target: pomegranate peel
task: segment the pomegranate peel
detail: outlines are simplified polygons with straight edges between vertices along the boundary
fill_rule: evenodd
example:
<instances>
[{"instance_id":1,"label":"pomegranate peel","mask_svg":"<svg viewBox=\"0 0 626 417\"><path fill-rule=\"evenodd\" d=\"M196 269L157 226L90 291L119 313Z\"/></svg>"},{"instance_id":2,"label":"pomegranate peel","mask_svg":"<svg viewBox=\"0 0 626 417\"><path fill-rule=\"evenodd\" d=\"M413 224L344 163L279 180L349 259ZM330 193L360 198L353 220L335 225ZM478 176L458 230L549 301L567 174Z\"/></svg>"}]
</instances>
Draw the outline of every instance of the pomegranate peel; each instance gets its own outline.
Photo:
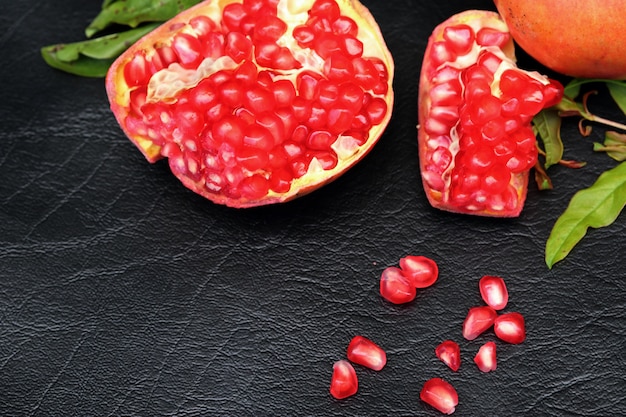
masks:
<instances>
[{"instance_id":1,"label":"pomegranate peel","mask_svg":"<svg viewBox=\"0 0 626 417\"><path fill-rule=\"evenodd\" d=\"M394 64L377 23L367 8L356 0L235 0L219 1L207 0L181 13L135 43L114 62L107 75L106 87L111 109L124 132L151 163L167 157L173 174L189 189L216 203L241 208L284 202L308 193L340 176L365 156L377 142L390 120L394 97L392 87Z\"/></svg>"},{"instance_id":2,"label":"pomegranate peel","mask_svg":"<svg viewBox=\"0 0 626 417\"><path fill-rule=\"evenodd\" d=\"M562 94L562 85L540 74L522 70L516 66L513 41L506 25L496 12L469 10L450 17L433 30L426 49L419 82L418 143L421 176L427 199L433 207L452 212L497 217L514 217L520 214L526 197L529 172L536 162L538 154L535 135L530 125L533 117L544 108L553 105Z\"/></svg>"}]
</instances>

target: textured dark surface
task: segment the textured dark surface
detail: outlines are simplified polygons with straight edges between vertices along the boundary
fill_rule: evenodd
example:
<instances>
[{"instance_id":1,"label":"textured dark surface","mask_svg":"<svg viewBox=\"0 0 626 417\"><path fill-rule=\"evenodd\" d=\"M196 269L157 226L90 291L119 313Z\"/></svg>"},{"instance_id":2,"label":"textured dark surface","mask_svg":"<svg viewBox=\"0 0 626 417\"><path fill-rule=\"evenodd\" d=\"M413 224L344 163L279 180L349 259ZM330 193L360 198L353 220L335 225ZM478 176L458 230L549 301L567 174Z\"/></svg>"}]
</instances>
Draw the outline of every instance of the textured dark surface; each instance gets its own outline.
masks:
<instances>
[{"instance_id":1,"label":"textured dark surface","mask_svg":"<svg viewBox=\"0 0 626 417\"><path fill-rule=\"evenodd\" d=\"M429 377L444 377L459 390L458 416L626 416L626 285L625 281L626 219L622 214L611 228L592 231L565 261L549 271L543 261L543 248L551 227L576 190L592 184L601 171L615 165L607 156L591 152L591 141L600 139L604 129L597 127L591 139L578 136L574 119L565 125L566 157L589 161L579 172L561 167L550 169L556 189L541 193L531 184L527 205L520 218L503 220L457 216L429 208L419 180L416 139L416 103L418 74L427 37L435 25L457 11L469 8L493 8L491 1L364 1L378 20L396 61L396 105L393 119L378 145L361 163L338 180L308 196L285 205L240 211L215 205L187 191L170 173L165 163L151 164L125 139L109 111L102 80L79 78L48 68L38 54L41 45L84 39L82 30L99 9L100 1L59 0L52 2L29 0L5 4L0 19L2 100L0 142L0 414L9 416L206 415L224 416L369 415L440 415L418 400L420 388ZM481 374L471 361L480 343L495 338L491 332L470 343L461 338L461 323L468 308L480 302L476 281L487 273L505 277L511 296L508 311L521 311L527 319L528 339L520 346L498 344L499 366L495 373ZM381 270L409 253L433 257L440 265L440 280L409 305L394 307L382 301L376 290ZM356 333L372 338L388 352L388 366L378 373L358 367L360 393L344 401L334 401L328 393L332 363L345 357L346 344ZM434 346L448 337L461 343L463 364L455 374L434 358ZM606 95L591 99L595 111L620 118ZM523 66L544 70L529 58L519 56Z\"/></svg>"}]
</instances>

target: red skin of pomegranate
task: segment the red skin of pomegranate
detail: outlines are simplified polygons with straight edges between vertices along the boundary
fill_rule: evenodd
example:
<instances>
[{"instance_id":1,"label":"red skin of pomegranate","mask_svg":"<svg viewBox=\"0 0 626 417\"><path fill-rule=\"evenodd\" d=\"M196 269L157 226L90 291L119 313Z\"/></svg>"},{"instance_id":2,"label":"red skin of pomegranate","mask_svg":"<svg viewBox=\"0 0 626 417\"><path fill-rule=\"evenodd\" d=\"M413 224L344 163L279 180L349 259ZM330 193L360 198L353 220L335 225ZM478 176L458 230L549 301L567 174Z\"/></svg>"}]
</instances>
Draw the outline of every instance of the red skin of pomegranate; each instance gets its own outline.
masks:
<instances>
[{"instance_id":1,"label":"red skin of pomegranate","mask_svg":"<svg viewBox=\"0 0 626 417\"><path fill-rule=\"evenodd\" d=\"M506 0L494 0L497 10L507 24L514 39L528 54L547 67L562 74L583 78L626 79L626 42L624 42L624 16L626 12L626 0L538 0L532 1Z\"/></svg>"},{"instance_id":2,"label":"red skin of pomegranate","mask_svg":"<svg viewBox=\"0 0 626 417\"><path fill-rule=\"evenodd\" d=\"M113 63L105 80L111 108L123 131L151 163L166 157L173 173L189 189L216 203L241 208L284 202L306 194L337 178L361 160L377 142L389 122L393 105L393 60L374 17L358 0L308 0L297 2L225 0L219 1L207 0L181 13L134 44Z\"/></svg>"}]
</instances>

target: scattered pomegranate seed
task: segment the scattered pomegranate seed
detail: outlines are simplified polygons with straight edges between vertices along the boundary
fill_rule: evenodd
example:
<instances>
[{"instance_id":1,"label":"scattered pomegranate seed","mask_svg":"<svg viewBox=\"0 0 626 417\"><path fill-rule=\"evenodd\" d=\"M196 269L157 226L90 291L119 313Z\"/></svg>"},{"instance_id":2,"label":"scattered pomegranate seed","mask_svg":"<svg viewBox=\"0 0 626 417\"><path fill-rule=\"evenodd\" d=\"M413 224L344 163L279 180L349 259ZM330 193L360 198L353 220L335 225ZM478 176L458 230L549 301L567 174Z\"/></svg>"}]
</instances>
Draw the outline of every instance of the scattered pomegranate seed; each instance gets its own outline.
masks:
<instances>
[{"instance_id":1,"label":"scattered pomegranate seed","mask_svg":"<svg viewBox=\"0 0 626 417\"><path fill-rule=\"evenodd\" d=\"M358 381L356 373L351 363L345 360L339 360L333 364L333 373L331 378L330 393L335 399L343 399L353 395L358 391Z\"/></svg>"},{"instance_id":2,"label":"scattered pomegranate seed","mask_svg":"<svg viewBox=\"0 0 626 417\"><path fill-rule=\"evenodd\" d=\"M414 256L410 255L400 259L399 264L404 274L412 283L417 288L425 288L431 286L438 279L438 267L435 261L424 256Z\"/></svg>"},{"instance_id":3,"label":"scattered pomegranate seed","mask_svg":"<svg viewBox=\"0 0 626 417\"><path fill-rule=\"evenodd\" d=\"M452 385L440 378L432 378L425 383L420 393L420 399L443 413L450 415L455 411L455 407L458 405L458 394Z\"/></svg>"},{"instance_id":4,"label":"scattered pomegranate seed","mask_svg":"<svg viewBox=\"0 0 626 417\"><path fill-rule=\"evenodd\" d=\"M508 343L515 344L520 344L526 339L525 321L524 317L518 312L503 313L494 320L494 332L498 338Z\"/></svg>"},{"instance_id":5,"label":"scattered pomegranate seed","mask_svg":"<svg viewBox=\"0 0 626 417\"><path fill-rule=\"evenodd\" d=\"M478 306L470 308L470 309L463 323L463 337L468 340L473 340L492 326L497 317L497 313L491 306Z\"/></svg>"},{"instance_id":6,"label":"scattered pomegranate seed","mask_svg":"<svg viewBox=\"0 0 626 417\"><path fill-rule=\"evenodd\" d=\"M482 345L475 356L474 361L478 367L480 371L484 372L488 372L496 370L497 366L496 351L496 345L494 341L489 341Z\"/></svg>"},{"instance_id":7,"label":"scattered pomegranate seed","mask_svg":"<svg viewBox=\"0 0 626 417\"><path fill-rule=\"evenodd\" d=\"M372 341L362 336L355 336L348 345L347 352L347 358L352 362L374 370L379 371L386 365L386 354L384 350Z\"/></svg>"},{"instance_id":8,"label":"scattered pomegranate seed","mask_svg":"<svg viewBox=\"0 0 626 417\"><path fill-rule=\"evenodd\" d=\"M406 277L401 269L396 267L387 267L382 273L380 281L380 292L381 296L390 302L396 304L401 304L409 302L415 299L416 294L416 290L414 286Z\"/></svg>"},{"instance_id":9,"label":"scattered pomegranate seed","mask_svg":"<svg viewBox=\"0 0 626 417\"><path fill-rule=\"evenodd\" d=\"M508 291L503 278L495 276L483 276L479 282L479 288L482 299L495 310L501 310L505 308L508 302Z\"/></svg>"},{"instance_id":10,"label":"scattered pomegranate seed","mask_svg":"<svg viewBox=\"0 0 626 417\"><path fill-rule=\"evenodd\" d=\"M435 350L436 356L451 369L456 372L459 369L461 360L460 355L460 349L459 345L455 342L451 340L446 340L437 346Z\"/></svg>"}]
</instances>

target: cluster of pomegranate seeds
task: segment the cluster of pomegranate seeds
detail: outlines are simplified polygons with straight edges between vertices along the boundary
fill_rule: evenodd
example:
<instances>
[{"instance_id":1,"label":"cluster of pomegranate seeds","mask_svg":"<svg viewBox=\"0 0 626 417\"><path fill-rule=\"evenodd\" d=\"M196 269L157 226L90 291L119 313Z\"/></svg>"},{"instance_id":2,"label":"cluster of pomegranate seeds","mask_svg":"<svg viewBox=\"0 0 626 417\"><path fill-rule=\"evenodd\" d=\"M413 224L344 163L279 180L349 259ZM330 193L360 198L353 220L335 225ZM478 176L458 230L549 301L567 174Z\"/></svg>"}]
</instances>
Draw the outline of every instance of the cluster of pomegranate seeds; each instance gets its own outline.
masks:
<instances>
[{"instance_id":1,"label":"cluster of pomegranate seeds","mask_svg":"<svg viewBox=\"0 0 626 417\"><path fill-rule=\"evenodd\" d=\"M521 210L520 201L525 195L525 179L518 175L526 172L536 164L538 152L535 135L530 125L532 118L543 109L559 102L564 88L556 81L519 69L503 50L509 46L511 39L505 25L501 28L459 23L443 29L442 39L433 43L425 59L428 84L428 96L420 103L424 145L420 147L423 179L430 199L434 199L437 206L457 212L499 215L515 215Z\"/></svg>"},{"instance_id":2,"label":"cluster of pomegranate seeds","mask_svg":"<svg viewBox=\"0 0 626 417\"><path fill-rule=\"evenodd\" d=\"M454 387L446 381L440 378L432 378L425 382L420 393L420 399L443 413L448 415L453 414L458 403L458 395Z\"/></svg>"},{"instance_id":3,"label":"cluster of pomegranate seeds","mask_svg":"<svg viewBox=\"0 0 626 417\"><path fill-rule=\"evenodd\" d=\"M470 308L466 317L463 323L463 337L468 340L473 340L493 326L496 336L503 341L514 344L522 343L525 339L526 335L524 318L520 313L514 312L498 314L497 310L501 310L505 308L508 302L508 292L505 282L501 277L491 276L483 276L479 281L479 288L481 296L487 305L483 306L477 306Z\"/></svg>"},{"instance_id":4,"label":"cluster of pomegranate seeds","mask_svg":"<svg viewBox=\"0 0 626 417\"><path fill-rule=\"evenodd\" d=\"M330 392L333 397L337 399L342 399L356 394L358 390L358 378L352 363L360 365L379 372L386 364L387 359L385 351L370 339L357 335L350 342L347 348L347 360L342 359L334 363L330 386Z\"/></svg>"},{"instance_id":5,"label":"cluster of pomegranate seeds","mask_svg":"<svg viewBox=\"0 0 626 417\"><path fill-rule=\"evenodd\" d=\"M400 259L399 263L400 267L390 266L384 269L381 275L379 288L381 296L388 301L395 304L402 304L410 302L414 300L417 294L417 289L425 288L434 284L438 277L438 267L435 261L429 258L422 256L410 255Z\"/></svg>"},{"instance_id":6,"label":"cluster of pomegranate seeds","mask_svg":"<svg viewBox=\"0 0 626 417\"><path fill-rule=\"evenodd\" d=\"M169 158L170 167L177 176L185 177L203 192L222 195L229 199L258 200L271 193L282 194L290 190L292 182L312 170L333 170L341 158L347 158L368 141L370 129L382 122L389 110L383 95L387 94L389 77L386 65L380 58L363 56L365 46L357 37L359 28L354 20L342 14L336 0L317 0L312 2L304 23L289 21L286 7L296 7L277 0L244 0L225 5L220 16L197 15L187 22L173 25L171 43L160 41L144 53L136 55L124 68L124 78L130 90L129 112L124 122L131 136L145 137L161 148L160 156Z\"/></svg>"}]
</instances>

